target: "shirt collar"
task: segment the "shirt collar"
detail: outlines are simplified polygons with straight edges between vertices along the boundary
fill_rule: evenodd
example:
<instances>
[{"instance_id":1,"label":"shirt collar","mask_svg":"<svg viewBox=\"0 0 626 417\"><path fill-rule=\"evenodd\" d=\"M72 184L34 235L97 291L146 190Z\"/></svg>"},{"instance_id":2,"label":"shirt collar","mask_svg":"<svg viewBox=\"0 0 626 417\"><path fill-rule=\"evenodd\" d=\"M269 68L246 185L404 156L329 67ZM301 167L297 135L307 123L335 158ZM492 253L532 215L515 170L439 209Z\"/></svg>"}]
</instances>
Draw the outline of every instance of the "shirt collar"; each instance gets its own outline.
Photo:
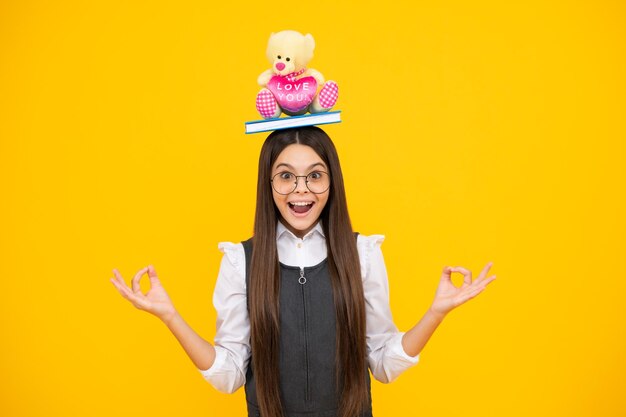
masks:
<instances>
[{"instance_id":1,"label":"shirt collar","mask_svg":"<svg viewBox=\"0 0 626 417\"><path fill-rule=\"evenodd\" d=\"M300 239L292 233L280 220L277 221L276 236L277 241L283 234L289 235L294 239ZM313 229L312 229L304 236L303 240L305 239L314 233L319 233L323 237L325 237L323 230L321 218L316 224Z\"/></svg>"}]
</instances>

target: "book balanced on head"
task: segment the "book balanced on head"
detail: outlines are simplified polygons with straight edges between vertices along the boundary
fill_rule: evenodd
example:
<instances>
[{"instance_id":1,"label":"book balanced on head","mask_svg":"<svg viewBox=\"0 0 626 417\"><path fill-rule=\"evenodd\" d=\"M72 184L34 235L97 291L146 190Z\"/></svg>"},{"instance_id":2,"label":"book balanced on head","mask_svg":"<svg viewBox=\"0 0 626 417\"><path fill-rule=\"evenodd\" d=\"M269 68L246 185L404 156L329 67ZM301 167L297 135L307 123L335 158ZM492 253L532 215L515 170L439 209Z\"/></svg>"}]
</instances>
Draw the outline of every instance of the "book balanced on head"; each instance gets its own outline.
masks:
<instances>
[{"instance_id":1,"label":"book balanced on head","mask_svg":"<svg viewBox=\"0 0 626 417\"><path fill-rule=\"evenodd\" d=\"M341 111L333 111L329 112L313 114L309 114L298 116L271 118L263 120L250 121L245 123L245 133L247 134L284 129L312 125L320 125L341 122L340 115Z\"/></svg>"}]
</instances>

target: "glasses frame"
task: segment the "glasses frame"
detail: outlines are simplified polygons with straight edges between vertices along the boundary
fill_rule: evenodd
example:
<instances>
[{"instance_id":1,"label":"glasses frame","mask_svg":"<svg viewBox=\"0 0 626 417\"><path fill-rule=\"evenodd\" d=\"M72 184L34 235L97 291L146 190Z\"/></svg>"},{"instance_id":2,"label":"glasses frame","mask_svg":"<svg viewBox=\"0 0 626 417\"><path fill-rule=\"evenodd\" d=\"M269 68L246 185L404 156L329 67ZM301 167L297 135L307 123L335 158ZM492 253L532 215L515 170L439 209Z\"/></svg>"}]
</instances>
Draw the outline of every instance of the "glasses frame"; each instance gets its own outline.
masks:
<instances>
[{"instance_id":1,"label":"glasses frame","mask_svg":"<svg viewBox=\"0 0 626 417\"><path fill-rule=\"evenodd\" d=\"M316 194L322 194L326 192L330 187L331 183L330 178L330 174L324 171L319 170L315 170L304 176L299 176L289 171L282 171L273 175L270 181L272 189L276 192L281 195L288 195L292 193L297 189L298 185L298 178L305 178L305 186L311 193ZM280 175L287 172L295 176L295 180L293 189L288 193L282 193L276 190L277 189L273 186L274 178L278 175ZM320 192L315 192L311 190L308 186L308 176L315 173L322 173L326 174L329 178L329 182L328 186L324 191Z\"/></svg>"}]
</instances>

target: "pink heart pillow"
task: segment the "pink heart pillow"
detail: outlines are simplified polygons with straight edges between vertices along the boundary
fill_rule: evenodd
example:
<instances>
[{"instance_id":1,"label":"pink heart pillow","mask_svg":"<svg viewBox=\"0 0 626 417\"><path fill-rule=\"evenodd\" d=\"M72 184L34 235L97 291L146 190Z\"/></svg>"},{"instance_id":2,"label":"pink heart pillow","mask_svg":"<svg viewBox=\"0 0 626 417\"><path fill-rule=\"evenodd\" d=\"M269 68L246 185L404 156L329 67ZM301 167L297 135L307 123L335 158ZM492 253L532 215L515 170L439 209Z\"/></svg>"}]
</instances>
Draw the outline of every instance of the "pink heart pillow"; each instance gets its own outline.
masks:
<instances>
[{"instance_id":1,"label":"pink heart pillow","mask_svg":"<svg viewBox=\"0 0 626 417\"><path fill-rule=\"evenodd\" d=\"M271 91L281 108L291 112L298 112L307 108L313 100L317 91L317 82L315 78L311 76L304 77L294 81L290 81L285 77L276 75L272 77L266 87Z\"/></svg>"}]
</instances>

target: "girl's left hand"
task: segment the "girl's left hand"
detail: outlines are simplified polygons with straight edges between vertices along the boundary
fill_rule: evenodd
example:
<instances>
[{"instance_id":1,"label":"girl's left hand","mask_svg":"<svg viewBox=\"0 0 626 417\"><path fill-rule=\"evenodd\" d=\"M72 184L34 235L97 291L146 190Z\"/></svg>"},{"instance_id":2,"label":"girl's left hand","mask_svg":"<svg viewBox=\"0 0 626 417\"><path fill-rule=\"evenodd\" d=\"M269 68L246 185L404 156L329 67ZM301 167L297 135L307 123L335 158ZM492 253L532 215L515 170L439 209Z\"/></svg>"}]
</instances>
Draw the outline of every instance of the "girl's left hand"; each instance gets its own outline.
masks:
<instances>
[{"instance_id":1,"label":"girl's left hand","mask_svg":"<svg viewBox=\"0 0 626 417\"><path fill-rule=\"evenodd\" d=\"M479 294L492 281L496 279L495 275L485 278L493 263L489 262L483 269L478 277L472 283L472 273L468 269L461 267L444 267L439 285L436 291L435 298L430 308L433 313L444 316L453 309ZM451 280L451 272L459 272L463 274L464 278L464 282L460 287L456 287Z\"/></svg>"}]
</instances>

